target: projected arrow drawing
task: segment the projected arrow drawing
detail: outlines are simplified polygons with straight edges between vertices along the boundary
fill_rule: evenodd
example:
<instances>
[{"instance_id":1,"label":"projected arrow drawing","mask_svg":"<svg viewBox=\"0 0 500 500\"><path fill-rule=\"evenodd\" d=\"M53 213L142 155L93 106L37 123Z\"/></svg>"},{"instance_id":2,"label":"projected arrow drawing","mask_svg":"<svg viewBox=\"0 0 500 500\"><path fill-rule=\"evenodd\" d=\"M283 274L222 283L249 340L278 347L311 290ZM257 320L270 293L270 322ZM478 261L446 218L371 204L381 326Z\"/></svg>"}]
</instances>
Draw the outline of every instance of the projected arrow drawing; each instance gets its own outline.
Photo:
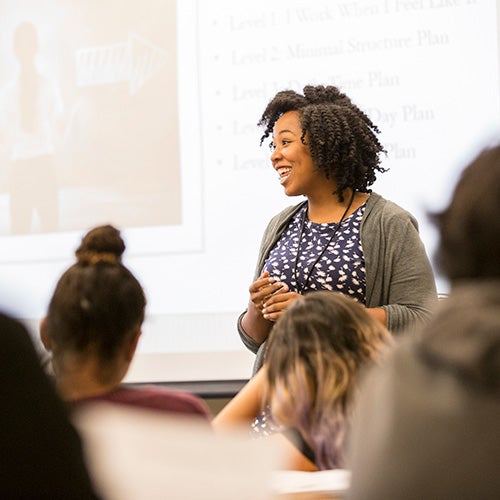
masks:
<instances>
[{"instance_id":1,"label":"projected arrow drawing","mask_svg":"<svg viewBox=\"0 0 500 500\"><path fill-rule=\"evenodd\" d=\"M77 85L81 87L104 85L124 82L128 82L130 94L134 95L139 89L159 71L166 62L167 56L166 52L149 41L135 34L129 34L127 42L83 48L77 50L75 55L76 59L76 75Z\"/></svg>"}]
</instances>

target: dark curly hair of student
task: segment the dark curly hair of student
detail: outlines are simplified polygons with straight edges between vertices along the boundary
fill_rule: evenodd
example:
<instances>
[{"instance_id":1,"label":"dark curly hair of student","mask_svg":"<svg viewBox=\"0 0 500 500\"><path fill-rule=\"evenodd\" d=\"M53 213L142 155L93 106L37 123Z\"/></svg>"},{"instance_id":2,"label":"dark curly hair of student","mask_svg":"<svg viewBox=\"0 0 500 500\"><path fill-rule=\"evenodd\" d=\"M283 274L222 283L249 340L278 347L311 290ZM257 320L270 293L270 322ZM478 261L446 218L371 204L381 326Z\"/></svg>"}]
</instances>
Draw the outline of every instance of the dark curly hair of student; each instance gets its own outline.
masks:
<instances>
[{"instance_id":1,"label":"dark curly hair of student","mask_svg":"<svg viewBox=\"0 0 500 500\"><path fill-rule=\"evenodd\" d=\"M86 353L93 352L103 361L112 362L120 348L140 327L144 319L146 301L144 292L141 285L131 272L122 264L121 257L125 250L125 245L119 231L111 225L103 225L90 230L83 238L75 253L77 262L64 272L57 284L49 306L47 318L47 330L54 345L54 357L60 352Z\"/></svg>"},{"instance_id":2,"label":"dark curly hair of student","mask_svg":"<svg viewBox=\"0 0 500 500\"><path fill-rule=\"evenodd\" d=\"M463 171L457 183L448 206L441 213L429 214L440 232L440 239L435 258L438 268L452 283L459 280L484 279L500 279L500 219L499 215L500 199L500 145L482 150Z\"/></svg>"},{"instance_id":3,"label":"dark curly hair of student","mask_svg":"<svg viewBox=\"0 0 500 500\"><path fill-rule=\"evenodd\" d=\"M336 194L341 202L344 198L343 193L347 187L362 192L372 192L369 188L376 180L376 173L387 171L380 165L380 153L387 153L377 138L378 128L363 111L354 104L351 99L334 86L313 86L309 85L304 87L302 95L292 90L279 91L269 103L257 124L266 128L261 138L261 145L272 134L275 123L285 112L294 111L299 112L302 129L302 142L308 145L314 163L324 174L326 178L335 180L337 187Z\"/></svg>"}]
</instances>

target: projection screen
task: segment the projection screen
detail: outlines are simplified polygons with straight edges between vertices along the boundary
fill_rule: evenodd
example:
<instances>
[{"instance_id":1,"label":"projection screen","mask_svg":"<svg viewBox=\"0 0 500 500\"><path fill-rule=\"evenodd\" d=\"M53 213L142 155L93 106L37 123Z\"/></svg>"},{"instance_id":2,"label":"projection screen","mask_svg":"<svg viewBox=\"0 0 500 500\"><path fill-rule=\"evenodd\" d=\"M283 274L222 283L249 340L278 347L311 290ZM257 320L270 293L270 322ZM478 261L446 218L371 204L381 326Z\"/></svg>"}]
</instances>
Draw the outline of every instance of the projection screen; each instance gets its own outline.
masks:
<instances>
[{"instance_id":1,"label":"projection screen","mask_svg":"<svg viewBox=\"0 0 500 500\"><path fill-rule=\"evenodd\" d=\"M261 132L256 125L268 100L280 89L301 90L305 84L336 84L382 129L380 138L388 153L382 163L389 171L380 175L372 189L414 213L431 259L437 239L426 213L443 207L463 166L484 147L496 141L500 130L499 14L496 0L370 0L245 2L180 0L74 0L0 0L0 308L26 321L35 336L58 277L73 261L73 253L85 231L98 224L110 223L120 228L127 245L125 263L143 284L148 298L147 315L137 357L126 380L134 382L237 380L249 377L254 356L242 346L235 327L238 314L245 308L262 232L272 215L299 200L286 198L270 165L267 145L259 146ZM41 151L43 159L14 186L12 165L28 151ZM26 53L33 50L40 82L33 95L20 84ZM39 122L41 132L35 140L18 135L19 123L25 119ZM20 25L32 35L19 50ZM448 285L437 275L438 291L445 292Z\"/></svg>"}]
</instances>

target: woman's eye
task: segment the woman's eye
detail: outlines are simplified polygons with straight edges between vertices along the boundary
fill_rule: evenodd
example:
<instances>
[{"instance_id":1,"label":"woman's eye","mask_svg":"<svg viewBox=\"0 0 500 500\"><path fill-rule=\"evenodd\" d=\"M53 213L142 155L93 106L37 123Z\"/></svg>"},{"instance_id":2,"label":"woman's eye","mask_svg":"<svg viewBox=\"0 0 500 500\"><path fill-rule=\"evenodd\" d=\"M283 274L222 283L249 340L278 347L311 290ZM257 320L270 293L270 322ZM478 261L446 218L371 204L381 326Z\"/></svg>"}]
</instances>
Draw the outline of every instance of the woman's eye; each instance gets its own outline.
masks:
<instances>
[{"instance_id":1,"label":"woman's eye","mask_svg":"<svg viewBox=\"0 0 500 500\"><path fill-rule=\"evenodd\" d=\"M283 139L279 141L280 146L286 146L293 141ZM272 142L269 144L269 148L271 152L275 151L275 150L277 147L276 143Z\"/></svg>"}]
</instances>

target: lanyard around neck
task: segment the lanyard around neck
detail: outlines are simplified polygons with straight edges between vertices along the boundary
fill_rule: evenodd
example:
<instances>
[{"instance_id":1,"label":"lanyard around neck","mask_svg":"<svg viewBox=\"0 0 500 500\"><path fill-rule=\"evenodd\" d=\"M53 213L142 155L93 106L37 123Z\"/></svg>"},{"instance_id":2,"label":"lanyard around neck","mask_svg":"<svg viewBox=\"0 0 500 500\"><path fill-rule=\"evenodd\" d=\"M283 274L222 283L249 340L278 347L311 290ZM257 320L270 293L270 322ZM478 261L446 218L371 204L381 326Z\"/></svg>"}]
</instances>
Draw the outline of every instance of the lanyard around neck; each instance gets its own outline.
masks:
<instances>
[{"instance_id":1,"label":"lanyard around neck","mask_svg":"<svg viewBox=\"0 0 500 500\"><path fill-rule=\"evenodd\" d=\"M355 194L355 190L353 190L350 200L340 220L332 233L323 249L315 260L305 278L304 284L300 287L297 274L297 266L301 248L302 241L304 233L308 208L306 207L302 218L300 231L297 249L297 253L295 258L293 272L293 276L295 280L297 288L297 291L300 295L305 290L309 282L313 272L318 263L332 242L346 217L351 207Z\"/></svg>"}]
</instances>

